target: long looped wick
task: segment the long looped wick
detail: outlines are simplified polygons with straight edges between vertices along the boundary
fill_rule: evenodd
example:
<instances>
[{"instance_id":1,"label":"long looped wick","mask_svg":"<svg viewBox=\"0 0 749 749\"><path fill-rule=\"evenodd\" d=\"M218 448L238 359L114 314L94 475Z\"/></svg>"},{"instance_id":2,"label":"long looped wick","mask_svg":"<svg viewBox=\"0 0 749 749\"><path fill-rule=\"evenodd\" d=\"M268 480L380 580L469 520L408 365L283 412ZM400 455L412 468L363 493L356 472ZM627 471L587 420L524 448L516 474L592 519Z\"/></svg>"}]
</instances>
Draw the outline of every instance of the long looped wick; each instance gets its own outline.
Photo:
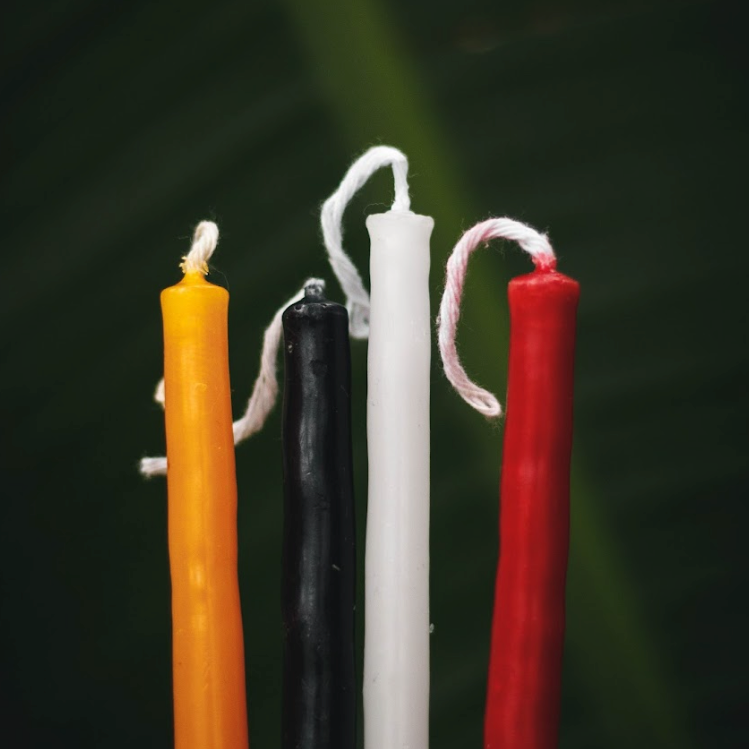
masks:
<instances>
[{"instance_id":1,"label":"long looped wick","mask_svg":"<svg viewBox=\"0 0 749 749\"><path fill-rule=\"evenodd\" d=\"M518 243L532 258L538 270L553 270L556 265L556 257L547 236L520 222L507 218L493 218L481 222L465 232L454 248L447 263L445 287L438 317L438 341L445 374L459 395L472 407L489 418L496 418L502 415L502 407L496 397L470 380L458 357L455 340L468 261L471 254L478 246L496 238L510 239Z\"/></svg>"},{"instance_id":2,"label":"long looped wick","mask_svg":"<svg viewBox=\"0 0 749 749\"><path fill-rule=\"evenodd\" d=\"M349 330L352 338L363 339L368 337L370 300L359 273L342 246L342 219L345 208L355 194L366 182L373 173L383 166L391 166L393 171L395 192L392 210L410 211L410 199L407 179L408 163L406 156L398 149L387 146L376 146L366 152L351 165L338 188L324 203L321 212L321 224L324 242L331 265L346 296L346 305L349 315Z\"/></svg>"},{"instance_id":3,"label":"long looped wick","mask_svg":"<svg viewBox=\"0 0 749 749\"><path fill-rule=\"evenodd\" d=\"M277 371L277 359L282 336L282 316L285 309L304 296L306 287L312 284L320 285L324 290L325 284L324 280L311 278L306 281L302 288L278 309L264 333L259 372L243 416L233 423L234 445L238 444L261 430L276 401L278 392ZM218 238L218 227L212 222L205 221L200 223L196 229L192 247L189 253L183 260L183 268L197 269L195 263L203 267L215 249ZM142 475L149 477L167 474L167 457L145 457L140 462L139 468ZM157 384L153 399L164 408L164 379Z\"/></svg>"},{"instance_id":4,"label":"long looped wick","mask_svg":"<svg viewBox=\"0 0 749 749\"><path fill-rule=\"evenodd\" d=\"M233 423L234 444L237 444L258 432L263 426L267 417L275 405L278 392L277 371L277 360L283 334L282 323L283 312L290 306L304 297L306 288L313 285L319 286L322 292L325 288L325 280L310 277L297 292L278 309L264 333L259 372L254 384L244 415Z\"/></svg>"}]
</instances>

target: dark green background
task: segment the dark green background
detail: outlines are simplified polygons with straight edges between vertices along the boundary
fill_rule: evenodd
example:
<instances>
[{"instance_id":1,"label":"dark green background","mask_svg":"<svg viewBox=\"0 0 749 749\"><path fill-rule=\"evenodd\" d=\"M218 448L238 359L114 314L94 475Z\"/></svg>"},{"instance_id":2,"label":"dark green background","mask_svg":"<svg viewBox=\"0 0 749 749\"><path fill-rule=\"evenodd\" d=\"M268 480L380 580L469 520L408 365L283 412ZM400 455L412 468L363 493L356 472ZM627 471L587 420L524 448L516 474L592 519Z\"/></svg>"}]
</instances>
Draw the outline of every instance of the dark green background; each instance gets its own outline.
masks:
<instances>
[{"instance_id":1,"label":"dark green background","mask_svg":"<svg viewBox=\"0 0 749 749\"><path fill-rule=\"evenodd\" d=\"M431 286L436 310L447 254L462 230L490 215L510 215L549 231L563 270L581 281L571 557L561 746L566 749L747 746L745 637L748 411L746 174L749 164L744 11L740 2L476 0L124 3L72 1L6 4L2 14L2 290L0 300L2 401L1 610L3 745L17 747L168 747L171 741L169 588L164 480L142 481L136 460L164 449L162 414L150 398L161 367L159 290L179 279L178 262L199 219L215 218L223 232L211 278L231 290L230 341L235 413L243 409L256 369L262 331L278 305L309 275L327 276L332 297L342 299L325 262L317 226L319 203L334 189L353 157L375 143L395 144L410 156L413 208L435 217ZM435 357L433 369L432 614L432 748L479 747L495 562L500 428L492 427L453 395ZM278 408L262 433L238 449L240 559L252 744L258 749L278 746L280 731L280 425ZM520 251L499 245L472 260L460 340L468 372L501 394L506 363L506 279L530 267ZM367 269L366 214L385 209L392 197L392 177L384 172L350 206L345 221L347 246L360 268ZM366 343L353 343L355 456L360 531L366 507L365 384Z\"/></svg>"}]
</instances>

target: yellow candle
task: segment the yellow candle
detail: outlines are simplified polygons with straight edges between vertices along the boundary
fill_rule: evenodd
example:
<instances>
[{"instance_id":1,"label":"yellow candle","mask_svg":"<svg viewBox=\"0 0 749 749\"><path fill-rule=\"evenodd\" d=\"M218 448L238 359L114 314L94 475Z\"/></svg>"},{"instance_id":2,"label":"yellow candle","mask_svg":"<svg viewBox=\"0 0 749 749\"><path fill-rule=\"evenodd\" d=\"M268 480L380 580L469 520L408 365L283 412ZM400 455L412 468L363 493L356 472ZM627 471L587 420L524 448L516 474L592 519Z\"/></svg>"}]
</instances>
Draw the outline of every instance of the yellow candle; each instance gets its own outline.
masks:
<instances>
[{"instance_id":1,"label":"yellow candle","mask_svg":"<svg viewBox=\"0 0 749 749\"><path fill-rule=\"evenodd\" d=\"M185 275L180 283L161 292L164 333L164 368L167 457L169 547L172 591L173 651L173 685L176 749L245 749L248 745L242 624L237 573L237 497L229 379L227 321L229 292L204 280L206 257L191 257L208 230L215 248L216 226L205 221L197 228L193 249L183 265Z\"/></svg>"}]
</instances>

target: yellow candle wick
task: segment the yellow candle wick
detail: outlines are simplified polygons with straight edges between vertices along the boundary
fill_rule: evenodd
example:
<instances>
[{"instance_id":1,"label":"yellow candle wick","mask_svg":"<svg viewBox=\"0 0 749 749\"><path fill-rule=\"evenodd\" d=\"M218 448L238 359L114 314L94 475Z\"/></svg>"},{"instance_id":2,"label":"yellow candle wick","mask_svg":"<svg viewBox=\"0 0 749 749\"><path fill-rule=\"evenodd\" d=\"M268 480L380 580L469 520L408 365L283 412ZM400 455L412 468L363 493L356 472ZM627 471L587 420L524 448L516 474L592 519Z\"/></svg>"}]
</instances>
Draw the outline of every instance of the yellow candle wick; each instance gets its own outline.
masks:
<instances>
[{"instance_id":1,"label":"yellow candle wick","mask_svg":"<svg viewBox=\"0 0 749 749\"><path fill-rule=\"evenodd\" d=\"M208 264L204 261L200 262L197 268L194 267L196 261L191 261L187 256L183 256L180 263L180 268L185 276L185 277L194 275L198 275L202 277L206 276L209 272Z\"/></svg>"},{"instance_id":2,"label":"yellow candle wick","mask_svg":"<svg viewBox=\"0 0 749 749\"><path fill-rule=\"evenodd\" d=\"M208 261L215 250L218 242L219 234L217 225L210 221L201 221L195 229L191 248L187 255L183 257L180 266L186 276L192 273L197 273L203 276L209 274Z\"/></svg>"}]
</instances>

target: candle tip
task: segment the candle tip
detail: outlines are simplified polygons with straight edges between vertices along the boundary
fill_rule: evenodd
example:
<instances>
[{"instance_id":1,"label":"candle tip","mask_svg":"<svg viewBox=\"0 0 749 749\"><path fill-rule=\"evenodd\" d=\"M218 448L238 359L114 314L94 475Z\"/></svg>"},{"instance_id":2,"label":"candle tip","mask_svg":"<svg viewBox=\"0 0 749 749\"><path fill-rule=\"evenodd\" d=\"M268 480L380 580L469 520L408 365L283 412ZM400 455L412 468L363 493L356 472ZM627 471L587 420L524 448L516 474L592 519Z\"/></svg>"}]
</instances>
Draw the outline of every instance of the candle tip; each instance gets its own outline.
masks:
<instances>
[{"instance_id":1,"label":"candle tip","mask_svg":"<svg viewBox=\"0 0 749 749\"><path fill-rule=\"evenodd\" d=\"M304 286L304 296L307 297L321 298L324 296L325 286L325 282L321 279L309 279Z\"/></svg>"},{"instance_id":2,"label":"candle tip","mask_svg":"<svg viewBox=\"0 0 749 749\"><path fill-rule=\"evenodd\" d=\"M553 254L545 254L541 254L532 256L536 271L541 272L548 272L556 270L557 260Z\"/></svg>"},{"instance_id":3,"label":"candle tip","mask_svg":"<svg viewBox=\"0 0 749 749\"><path fill-rule=\"evenodd\" d=\"M217 225L211 221L201 221L195 229L191 248L187 255L183 257L180 266L184 274L197 272L204 276L208 274L208 261L215 250L218 242L219 232Z\"/></svg>"}]
</instances>

